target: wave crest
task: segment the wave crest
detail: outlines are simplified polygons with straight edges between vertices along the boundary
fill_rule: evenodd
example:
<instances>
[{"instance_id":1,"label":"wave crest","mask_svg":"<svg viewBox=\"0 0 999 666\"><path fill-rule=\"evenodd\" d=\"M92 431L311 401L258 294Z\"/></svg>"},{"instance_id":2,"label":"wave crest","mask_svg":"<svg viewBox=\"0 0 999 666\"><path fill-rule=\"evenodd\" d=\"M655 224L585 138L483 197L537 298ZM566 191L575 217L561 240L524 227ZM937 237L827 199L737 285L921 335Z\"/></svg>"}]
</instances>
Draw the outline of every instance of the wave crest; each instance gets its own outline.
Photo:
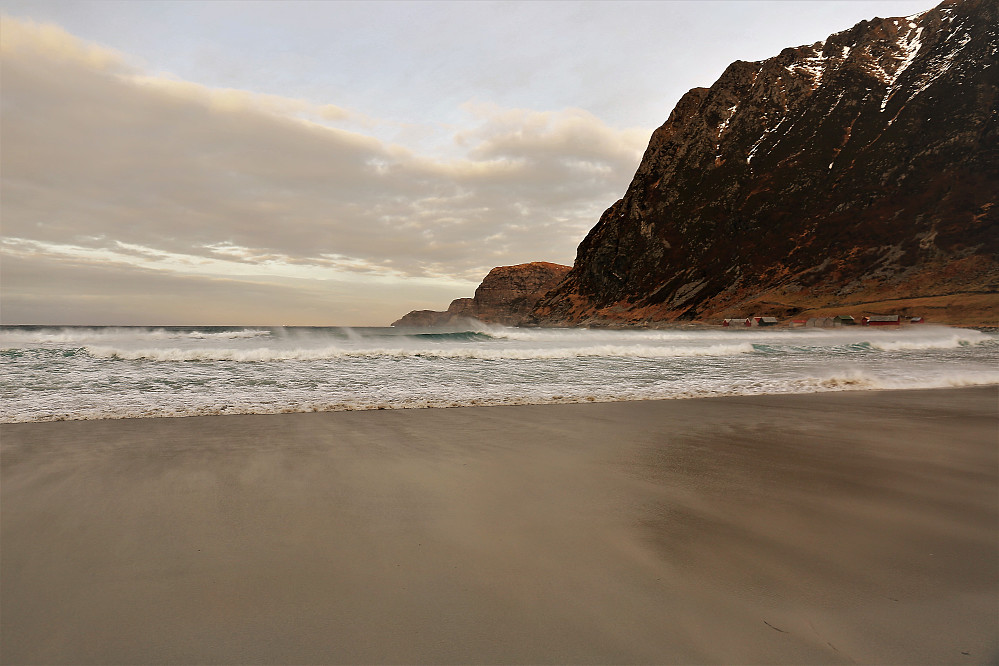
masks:
<instances>
[{"instance_id":1,"label":"wave crest","mask_svg":"<svg viewBox=\"0 0 999 666\"><path fill-rule=\"evenodd\" d=\"M951 349L985 343L991 339L987 336L979 332L969 331L966 333L956 334L944 337L884 340L874 339L866 341L871 348L883 351L900 351L938 349Z\"/></svg>"},{"instance_id":2,"label":"wave crest","mask_svg":"<svg viewBox=\"0 0 999 666\"><path fill-rule=\"evenodd\" d=\"M111 328L72 328L25 330L8 330L0 331L0 344L4 350L36 345L82 345L95 342L127 341L198 340L248 339L272 335L270 330L249 328L217 330L175 330L163 328L147 328L113 327Z\"/></svg>"},{"instance_id":3,"label":"wave crest","mask_svg":"<svg viewBox=\"0 0 999 666\"><path fill-rule=\"evenodd\" d=\"M222 348L197 348L193 349L163 348L128 349L105 346L87 346L84 351L93 358L135 361L180 362L217 361L250 362L311 361L364 357L371 358L423 358L505 360L563 359L592 357L649 358L666 358L739 355L754 352L753 344L746 343L698 347L678 347L603 345L578 348L557 348L545 349L468 347L446 348L416 347L376 348L324 347L320 348L276 349L264 347L248 349Z\"/></svg>"}]
</instances>

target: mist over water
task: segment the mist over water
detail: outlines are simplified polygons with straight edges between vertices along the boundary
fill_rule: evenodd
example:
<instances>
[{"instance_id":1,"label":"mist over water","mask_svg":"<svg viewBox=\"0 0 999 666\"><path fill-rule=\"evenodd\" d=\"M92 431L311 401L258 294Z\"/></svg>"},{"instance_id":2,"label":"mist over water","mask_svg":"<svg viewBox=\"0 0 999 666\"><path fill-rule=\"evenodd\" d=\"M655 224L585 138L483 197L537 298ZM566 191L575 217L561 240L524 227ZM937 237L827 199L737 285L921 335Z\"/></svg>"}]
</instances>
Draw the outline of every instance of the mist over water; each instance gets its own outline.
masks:
<instances>
[{"instance_id":1,"label":"mist over water","mask_svg":"<svg viewBox=\"0 0 999 666\"><path fill-rule=\"evenodd\" d=\"M655 399L846 390L942 387L999 383L999 332L916 324L898 329L855 327L832 329L687 329L665 330L521 329L482 326L472 330L437 331L387 328L106 327L0 327L0 422L422 407Z\"/></svg>"}]
</instances>

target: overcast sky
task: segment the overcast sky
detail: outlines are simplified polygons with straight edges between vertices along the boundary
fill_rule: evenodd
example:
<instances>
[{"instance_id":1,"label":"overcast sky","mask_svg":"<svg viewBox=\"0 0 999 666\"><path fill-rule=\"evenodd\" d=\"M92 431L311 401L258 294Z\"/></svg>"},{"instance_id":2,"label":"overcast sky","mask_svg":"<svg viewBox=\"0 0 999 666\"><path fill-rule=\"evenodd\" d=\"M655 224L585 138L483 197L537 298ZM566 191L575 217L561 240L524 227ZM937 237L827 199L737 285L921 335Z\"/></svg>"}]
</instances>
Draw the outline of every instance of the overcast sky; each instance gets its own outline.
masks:
<instances>
[{"instance_id":1,"label":"overcast sky","mask_svg":"<svg viewBox=\"0 0 999 666\"><path fill-rule=\"evenodd\" d=\"M453 298L469 296L490 267L540 260L572 264L577 245L605 208L623 195L652 133L688 88L711 85L730 61L768 58L787 46L811 43L865 19L912 14L933 7L933 0L578 2L52 2L0 1L0 174L2 226L0 323L9 324L385 325L412 309L444 309Z\"/></svg>"}]
</instances>

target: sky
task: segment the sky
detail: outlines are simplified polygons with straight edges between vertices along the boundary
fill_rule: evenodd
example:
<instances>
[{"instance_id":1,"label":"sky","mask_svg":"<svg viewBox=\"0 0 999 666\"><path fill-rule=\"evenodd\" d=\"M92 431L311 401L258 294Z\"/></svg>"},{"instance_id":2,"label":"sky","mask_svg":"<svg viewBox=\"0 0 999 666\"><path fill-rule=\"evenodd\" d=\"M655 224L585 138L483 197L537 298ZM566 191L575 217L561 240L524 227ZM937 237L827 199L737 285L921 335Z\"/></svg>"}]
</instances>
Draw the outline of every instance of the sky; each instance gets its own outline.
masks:
<instances>
[{"instance_id":1,"label":"sky","mask_svg":"<svg viewBox=\"0 0 999 666\"><path fill-rule=\"evenodd\" d=\"M910 15L933 7L933 0L696 0L585 2L320 2L0 0L0 323L51 325L386 325L412 309L445 309L452 299L469 296L491 267L538 260L572 264L576 247L604 210L624 194L653 132L689 88L711 85L731 61L766 59L788 46L813 43L867 18Z\"/></svg>"}]
</instances>

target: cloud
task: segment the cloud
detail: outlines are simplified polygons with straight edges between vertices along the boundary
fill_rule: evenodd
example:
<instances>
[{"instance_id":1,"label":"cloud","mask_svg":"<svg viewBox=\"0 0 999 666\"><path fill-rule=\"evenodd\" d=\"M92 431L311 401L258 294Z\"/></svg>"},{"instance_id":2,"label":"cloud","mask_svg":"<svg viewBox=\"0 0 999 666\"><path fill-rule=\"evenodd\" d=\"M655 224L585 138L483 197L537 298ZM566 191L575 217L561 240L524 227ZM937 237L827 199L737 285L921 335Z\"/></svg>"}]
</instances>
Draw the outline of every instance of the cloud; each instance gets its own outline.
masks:
<instances>
[{"instance_id":1,"label":"cloud","mask_svg":"<svg viewBox=\"0 0 999 666\"><path fill-rule=\"evenodd\" d=\"M10 18L3 15L2 22L3 29L0 33L0 56L16 58L41 58L57 63L82 65L98 71L112 71L125 72L131 69L126 63L126 57L113 49L83 41L70 34L57 25Z\"/></svg>"},{"instance_id":2,"label":"cloud","mask_svg":"<svg viewBox=\"0 0 999 666\"><path fill-rule=\"evenodd\" d=\"M647 143L648 137L644 129L616 130L607 126L593 114L580 109L540 112L527 109L504 109L492 104L468 102L463 107L482 122L475 129L456 133L456 142L471 146L470 155L480 159L532 155L542 159L553 157L571 157L597 160L615 164L631 163Z\"/></svg>"},{"instance_id":3,"label":"cloud","mask_svg":"<svg viewBox=\"0 0 999 666\"><path fill-rule=\"evenodd\" d=\"M455 293L455 284L414 280L392 283L383 281L345 282L332 279L299 278L262 275L215 276L167 271L97 258L75 257L42 252L37 254L7 252L0 263L0 279L3 285L2 321L6 324L68 325L386 325L410 309L430 309L448 303ZM463 285L466 291L474 285Z\"/></svg>"},{"instance_id":4,"label":"cloud","mask_svg":"<svg viewBox=\"0 0 999 666\"><path fill-rule=\"evenodd\" d=\"M58 27L4 18L2 43L3 117L0 128L4 237L34 246L19 261L99 261L116 266L220 279L249 273L306 280L303 266L353 279L431 278L450 288L479 279L494 265L536 260L570 262L584 233L625 189L648 139L649 130L611 128L581 109L544 112L466 103L467 126L453 130L456 155L421 154L416 149L380 140L363 130L380 122L340 107L238 90L219 90L143 71L122 54L79 40ZM83 288L69 279L63 287L68 294Z\"/></svg>"},{"instance_id":5,"label":"cloud","mask_svg":"<svg viewBox=\"0 0 999 666\"><path fill-rule=\"evenodd\" d=\"M164 96L173 98L180 102L186 102L205 107L219 114L259 113L294 118L311 119L334 122L351 120L361 125L370 126L375 122L360 114L331 104L319 105L304 100L234 89L214 89L198 84L171 78L164 75L154 76L134 75L127 78L129 82L138 86L143 86Z\"/></svg>"}]
</instances>

